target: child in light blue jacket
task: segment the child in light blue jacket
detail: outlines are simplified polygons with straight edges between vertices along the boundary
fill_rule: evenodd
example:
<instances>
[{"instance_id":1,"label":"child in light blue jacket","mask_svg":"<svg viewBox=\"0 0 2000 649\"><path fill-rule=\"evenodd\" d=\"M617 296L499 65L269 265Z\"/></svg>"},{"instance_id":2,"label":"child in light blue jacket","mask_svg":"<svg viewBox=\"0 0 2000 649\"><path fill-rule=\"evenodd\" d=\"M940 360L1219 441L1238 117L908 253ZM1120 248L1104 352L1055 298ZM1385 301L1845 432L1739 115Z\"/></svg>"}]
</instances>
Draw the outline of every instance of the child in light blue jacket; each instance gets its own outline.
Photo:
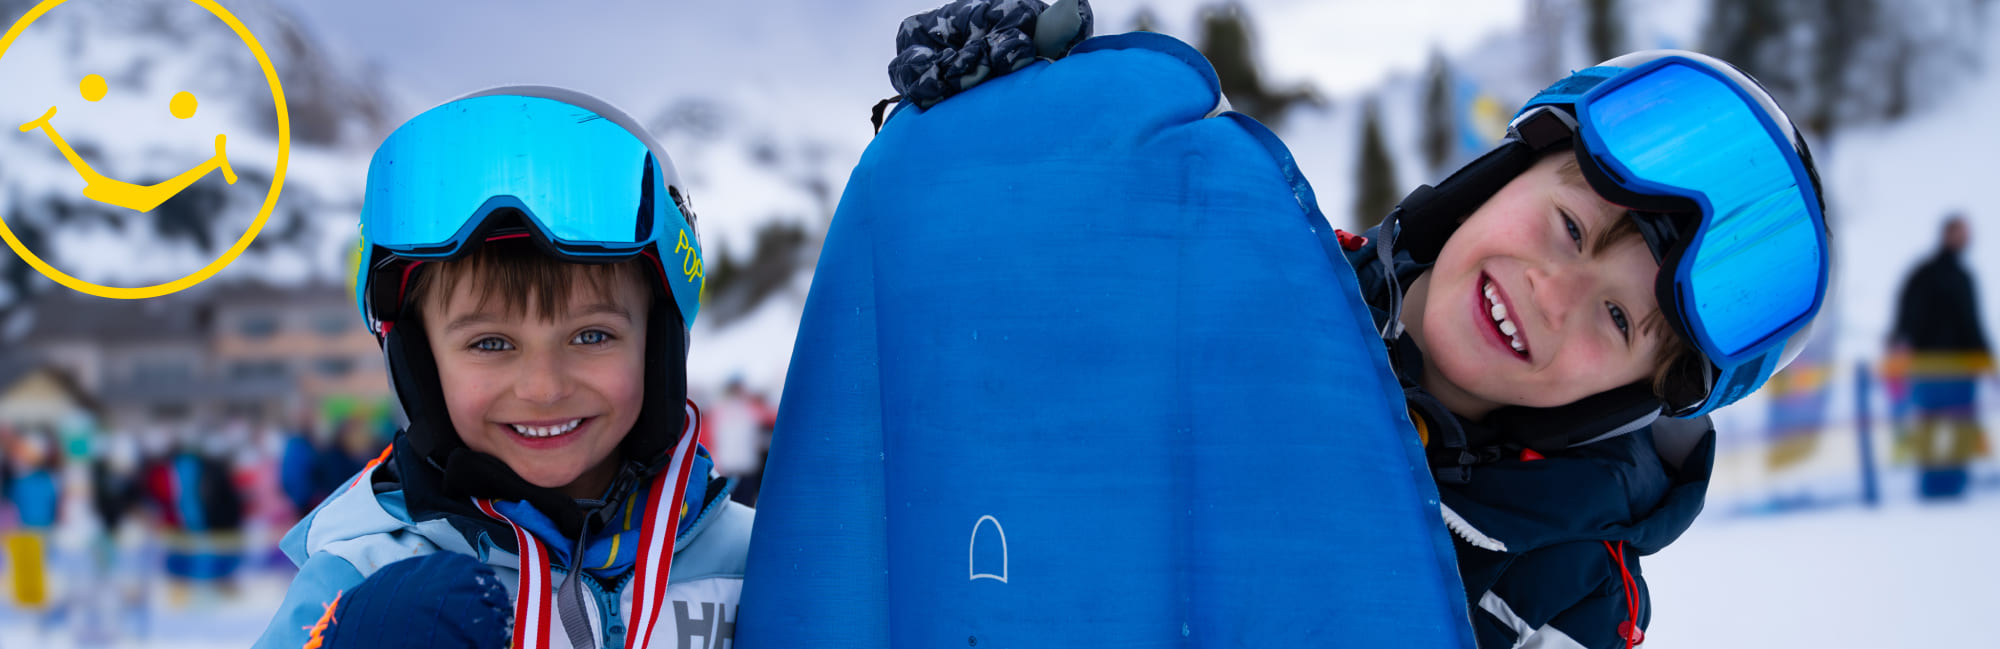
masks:
<instances>
[{"instance_id":1,"label":"child in light blue jacket","mask_svg":"<svg viewBox=\"0 0 2000 649\"><path fill-rule=\"evenodd\" d=\"M400 609L351 598L418 591L359 586L393 562L442 552L468 556L488 567L510 594L512 616L444 621L490 635L493 625L509 629L515 646L640 647L716 646L733 637L752 511L728 498L734 482L713 475L707 454L694 443L698 412L686 397L685 360L703 278L694 217L668 155L632 118L597 99L554 87L512 87L484 91L442 105L411 119L388 137L370 162L356 292L365 322L383 346L394 387L411 421L386 452L286 534L281 547L301 568L258 648L321 647L335 623L350 638L360 620L341 611L396 615ZM477 582L485 571L468 569L457 577Z\"/></svg>"}]
</instances>

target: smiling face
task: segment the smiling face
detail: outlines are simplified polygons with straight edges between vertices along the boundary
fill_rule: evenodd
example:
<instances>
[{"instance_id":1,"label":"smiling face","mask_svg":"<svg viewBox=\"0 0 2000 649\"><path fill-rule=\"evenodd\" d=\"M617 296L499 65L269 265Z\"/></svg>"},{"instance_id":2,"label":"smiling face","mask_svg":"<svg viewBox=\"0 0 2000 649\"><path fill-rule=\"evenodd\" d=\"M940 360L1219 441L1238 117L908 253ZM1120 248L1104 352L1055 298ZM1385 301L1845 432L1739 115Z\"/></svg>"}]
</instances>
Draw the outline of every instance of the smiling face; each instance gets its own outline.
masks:
<instances>
[{"instance_id":1,"label":"smiling face","mask_svg":"<svg viewBox=\"0 0 2000 649\"><path fill-rule=\"evenodd\" d=\"M461 270L463 281L446 282L421 302L424 329L433 351L450 421L468 448L499 458L524 480L578 498L600 498L617 471L618 447L636 421L643 401L643 375L650 294L635 272L601 272L585 281L587 274L608 268L558 264L552 272L563 280L530 282L545 288L495 296L491 285L510 286L532 272L514 274L513 282L494 279L490 264ZM556 291L551 286L566 286L556 300L543 298L534 291Z\"/></svg>"},{"instance_id":2,"label":"smiling face","mask_svg":"<svg viewBox=\"0 0 2000 649\"><path fill-rule=\"evenodd\" d=\"M1666 330L1649 324L1659 319L1653 284L1659 268L1640 236L1625 236L1602 242L1603 234L1626 219L1625 210L1600 198L1576 172L1572 155L1548 155L1504 187L1465 220L1443 247L1436 264L1410 287L1402 318L1425 357L1424 387L1456 414L1477 420L1501 406L1555 407L1652 377Z\"/></svg>"}]
</instances>

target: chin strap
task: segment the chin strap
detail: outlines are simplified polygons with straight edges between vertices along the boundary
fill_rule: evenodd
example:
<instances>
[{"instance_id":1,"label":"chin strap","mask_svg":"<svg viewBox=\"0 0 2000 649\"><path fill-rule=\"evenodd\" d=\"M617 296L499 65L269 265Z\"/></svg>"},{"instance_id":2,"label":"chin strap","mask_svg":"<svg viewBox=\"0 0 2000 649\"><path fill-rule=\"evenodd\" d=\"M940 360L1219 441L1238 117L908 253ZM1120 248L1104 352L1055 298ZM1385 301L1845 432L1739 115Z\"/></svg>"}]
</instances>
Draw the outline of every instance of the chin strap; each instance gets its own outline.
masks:
<instances>
[{"instance_id":1,"label":"chin strap","mask_svg":"<svg viewBox=\"0 0 2000 649\"><path fill-rule=\"evenodd\" d=\"M1635 383L1591 396L1570 404L1549 408L1513 406L1496 409L1485 421L1504 438L1546 455L1559 453L1568 448L1579 446L1630 433L1651 425L1661 414L1662 406L1648 386L1642 383Z\"/></svg>"},{"instance_id":2,"label":"chin strap","mask_svg":"<svg viewBox=\"0 0 2000 649\"><path fill-rule=\"evenodd\" d=\"M1397 275L1393 249L1396 242L1399 225L1399 216L1402 211L1400 207L1389 216L1378 230L1378 239L1375 243L1377 259L1383 271L1384 281L1389 284L1387 316L1378 331L1381 338L1393 346L1403 334L1403 327L1400 318L1403 296L1403 288Z\"/></svg>"}]
</instances>

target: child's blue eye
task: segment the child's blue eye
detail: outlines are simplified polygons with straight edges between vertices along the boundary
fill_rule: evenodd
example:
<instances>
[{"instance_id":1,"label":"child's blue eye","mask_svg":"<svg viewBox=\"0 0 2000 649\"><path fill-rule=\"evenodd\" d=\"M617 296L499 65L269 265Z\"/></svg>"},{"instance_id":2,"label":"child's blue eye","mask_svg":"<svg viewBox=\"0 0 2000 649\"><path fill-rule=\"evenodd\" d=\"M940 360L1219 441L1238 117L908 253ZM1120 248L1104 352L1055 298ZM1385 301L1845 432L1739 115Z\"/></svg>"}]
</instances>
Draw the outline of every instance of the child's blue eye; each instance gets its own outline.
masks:
<instances>
[{"instance_id":1,"label":"child's blue eye","mask_svg":"<svg viewBox=\"0 0 2000 649\"><path fill-rule=\"evenodd\" d=\"M608 333L598 330L587 330L576 335L572 340L572 344L592 345L601 344L609 341L610 337Z\"/></svg>"},{"instance_id":2,"label":"child's blue eye","mask_svg":"<svg viewBox=\"0 0 2000 649\"><path fill-rule=\"evenodd\" d=\"M1572 218L1567 213L1563 213L1562 216L1564 226L1568 235L1576 245L1579 252L1583 251L1583 236L1580 228Z\"/></svg>"},{"instance_id":3,"label":"child's blue eye","mask_svg":"<svg viewBox=\"0 0 2000 649\"><path fill-rule=\"evenodd\" d=\"M489 352L495 352L506 351L512 348L505 340L495 337L486 337L477 340L472 343L472 347L478 351Z\"/></svg>"},{"instance_id":4,"label":"child's blue eye","mask_svg":"<svg viewBox=\"0 0 2000 649\"><path fill-rule=\"evenodd\" d=\"M1607 303L1612 320L1626 340L1630 341L1630 327L1629 322L1623 310L1615 304Z\"/></svg>"}]
</instances>

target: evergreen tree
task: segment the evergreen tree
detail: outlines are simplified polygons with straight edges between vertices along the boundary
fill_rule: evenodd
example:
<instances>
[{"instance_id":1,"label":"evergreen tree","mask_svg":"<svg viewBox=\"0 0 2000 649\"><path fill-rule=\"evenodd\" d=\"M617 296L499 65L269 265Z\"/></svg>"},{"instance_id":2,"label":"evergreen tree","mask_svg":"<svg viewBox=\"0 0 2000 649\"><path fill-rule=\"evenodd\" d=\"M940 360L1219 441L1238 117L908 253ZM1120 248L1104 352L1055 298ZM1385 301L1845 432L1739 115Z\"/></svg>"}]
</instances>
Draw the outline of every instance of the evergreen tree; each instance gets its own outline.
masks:
<instances>
[{"instance_id":1,"label":"evergreen tree","mask_svg":"<svg viewBox=\"0 0 2000 649\"><path fill-rule=\"evenodd\" d=\"M1982 45L1979 18L1989 0L1936 0L1918 7L1878 0L1712 0L1701 49L1733 63L1761 81L1804 131L1824 134L1846 122L1899 119L1919 108L1917 101L1960 75L1970 55Z\"/></svg>"},{"instance_id":2,"label":"evergreen tree","mask_svg":"<svg viewBox=\"0 0 2000 649\"><path fill-rule=\"evenodd\" d=\"M1308 85L1299 85L1284 91L1274 91L1265 85L1254 52L1254 39L1245 10L1240 3L1204 8L1201 19L1201 34L1197 47L1211 63L1216 71L1221 89L1234 109L1252 117L1276 130L1280 128L1286 112L1296 103L1321 104L1316 92Z\"/></svg>"},{"instance_id":3,"label":"evergreen tree","mask_svg":"<svg viewBox=\"0 0 2000 649\"><path fill-rule=\"evenodd\" d=\"M1586 38L1592 61L1603 61L1623 53L1623 20L1616 0L1584 0L1583 7L1586 14Z\"/></svg>"},{"instance_id":4,"label":"evergreen tree","mask_svg":"<svg viewBox=\"0 0 2000 649\"><path fill-rule=\"evenodd\" d=\"M1378 223L1395 207L1401 197L1400 186L1395 177L1395 166L1382 133L1377 102L1371 98L1363 104L1361 142L1357 167L1357 195L1352 222L1357 233Z\"/></svg>"},{"instance_id":5,"label":"evergreen tree","mask_svg":"<svg viewBox=\"0 0 2000 649\"><path fill-rule=\"evenodd\" d=\"M6 316L15 308L33 301L36 294L33 280L41 279L40 274L16 255L10 254L0 258L0 283L6 289L0 297L0 316ZM7 206L8 215L6 221L21 244L31 250L46 250L41 227L27 219L23 211L16 206Z\"/></svg>"},{"instance_id":6,"label":"evergreen tree","mask_svg":"<svg viewBox=\"0 0 2000 649\"><path fill-rule=\"evenodd\" d=\"M1805 113L1794 118L1803 120L1800 128L1823 133L1831 130L1839 116L1839 99L1845 93L1847 73L1855 58L1854 50L1870 30L1865 23L1874 12L1873 0L1828 0L1821 15L1821 34L1814 53L1813 85L1820 89L1818 100ZM1905 78L1887 79L1892 99L1887 115L1892 119L1899 117L1903 110L1895 96L1904 84Z\"/></svg>"},{"instance_id":7,"label":"evergreen tree","mask_svg":"<svg viewBox=\"0 0 2000 649\"><path fill-rule=\"evenodd\" d=\"M1158 32L1157 19L1149 7L1142 6L1135 15L1132 31L1141 32Z\"/></svg>"},{"instance_id":8,"label":"evergreen tree","mask_svg":"<svg viewBox=\"0 0 2000 649\"><path fill-rule=\"evenodd\" d=\"M1799 82L1790 75L1786 61L1793 53L1786 51L1784 36L1790 25L1785 5L1790 4L1790 0L1712 0L1707 24L1704 30L1702 50L1732 63L1748 72L1775 93L1797 94Z\"/></svg>"},{"instance_id":9,"label":"evergreen tree","mask_svg":"<svg viewBox=\"0 0 2000 649\"><path fill-rule=\"evenodd\" d=\"M1554 79L1563 77L1570 69L1562 53L1568 23L1571 18L1566 10L1567 3L1557 0L1528 0L1525 12L1525 23L1537 27L1525 30L1528 39L1531 76L1540 79Z\"/></svg>"},{"instance_id":10,"label":"evergreen tree","mask_svg":"<svg viewBox=\"0 0 2000 649\"><path fill-rule=\"evenodd\" d=\"M1427 72L1428 79L1424 99L1424 117L1422 139L1422 146L1427 167L1434 174L1453 161L1453 153L1457 123L1454 114L1455 101L1452 86L1452 75L1449 65L1442 52L1434 47L1431 54Z\"/></svg>"},{"instance_id":11,"label":"evergreen tree","mask_svg":"<svg viewBox=\"0 0 2000 649\"><path fill-rule=\"evenodd\" d=\"M750 313L769 296L781 289L796 275L806 257L817 253L809 247L817 245L799 224L780 220L763 223L756 229L754 247L749 259L740 261L730 254L726 246L717 246L704 263L703 317L714 325L722 326Z\"/></svg>"}]
</instances>

